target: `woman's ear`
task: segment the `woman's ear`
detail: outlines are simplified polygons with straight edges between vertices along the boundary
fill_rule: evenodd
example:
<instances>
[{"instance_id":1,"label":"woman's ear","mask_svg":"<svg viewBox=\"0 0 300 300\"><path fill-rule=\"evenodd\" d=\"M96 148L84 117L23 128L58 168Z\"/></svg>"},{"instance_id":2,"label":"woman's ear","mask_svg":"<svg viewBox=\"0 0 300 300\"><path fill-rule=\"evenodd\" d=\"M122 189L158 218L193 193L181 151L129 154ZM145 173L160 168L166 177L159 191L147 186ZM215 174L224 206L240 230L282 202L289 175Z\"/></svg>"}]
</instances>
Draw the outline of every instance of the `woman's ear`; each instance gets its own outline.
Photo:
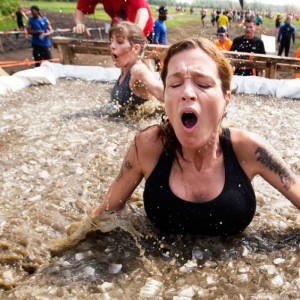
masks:
<instances>
[{"instance_id":1,"label":"woman's ear","mask_svg":"<svg viewBox=\"0 0 300 300\"><path fill-rule=\"evenodd\" d=\"M141 45L137 44L134 44L132 48L132 49L134 52L135 53L138 55L141 55Z\"/></svg>"},{"instance_id":2,"label":"woman's ear","mask_svg":"<svg viewBox=\"0 0 300 300\"><path fill-rule=\"evenodd\" d=\"M226 106L230 103L231 97L231 92L230 91L226 91L225 95L224 96L224 100L226 104Z\"/></svg>"}]
</instances>

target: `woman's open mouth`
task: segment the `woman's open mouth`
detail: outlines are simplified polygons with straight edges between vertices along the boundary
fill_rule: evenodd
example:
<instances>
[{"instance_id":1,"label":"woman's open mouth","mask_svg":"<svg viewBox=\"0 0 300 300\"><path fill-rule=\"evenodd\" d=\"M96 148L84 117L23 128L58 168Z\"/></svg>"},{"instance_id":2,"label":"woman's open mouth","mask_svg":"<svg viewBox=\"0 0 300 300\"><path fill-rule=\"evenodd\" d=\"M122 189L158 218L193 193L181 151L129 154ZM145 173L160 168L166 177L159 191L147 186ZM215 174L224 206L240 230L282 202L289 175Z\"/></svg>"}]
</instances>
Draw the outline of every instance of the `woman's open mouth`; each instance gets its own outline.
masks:
<instances>
[{"instance_id":1,"label":"woman's open mouth","mask_svg":"<svg viewBox=\"0 0 300 300\"><path fill-rule=\"evenodd\" d=\"M194 127L196 125L197 121L197 117L195 113L191 112L186 112L184 113L183 113L181 118L182 122L182 123L184 127L189 129Z\"/></svg>"}]
</instances>

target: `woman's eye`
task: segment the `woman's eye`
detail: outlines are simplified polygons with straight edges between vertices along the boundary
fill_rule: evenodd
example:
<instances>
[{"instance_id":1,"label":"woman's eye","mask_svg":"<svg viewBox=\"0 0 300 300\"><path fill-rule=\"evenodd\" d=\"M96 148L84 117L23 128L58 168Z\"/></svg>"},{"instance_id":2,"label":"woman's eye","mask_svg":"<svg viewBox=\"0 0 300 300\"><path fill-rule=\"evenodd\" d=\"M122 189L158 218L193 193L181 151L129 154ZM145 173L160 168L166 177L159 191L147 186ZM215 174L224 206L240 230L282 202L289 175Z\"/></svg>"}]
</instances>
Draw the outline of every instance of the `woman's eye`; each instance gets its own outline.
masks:
<instances>
[{"instance_id":1,"label":"woman's eye","mask_svg":"<svg viewBox=\"0 0 300 300\"><path fill-rule=\"evenodd\" d=\"M210 88L210 85L206 83L200 82L195 82L195 84L201 88L206 89Z\"/></svg>"},{"instance_id":2,"label":"woman's eye","mask_svg":"<svg viewBox=\"0 0 300 300\"><path fill-rule=\"evenodd\" d=\"M171 88L175 88L180 86L182 83L180 82L174 82L169 85Z\"/></svg>"}]
</instances>

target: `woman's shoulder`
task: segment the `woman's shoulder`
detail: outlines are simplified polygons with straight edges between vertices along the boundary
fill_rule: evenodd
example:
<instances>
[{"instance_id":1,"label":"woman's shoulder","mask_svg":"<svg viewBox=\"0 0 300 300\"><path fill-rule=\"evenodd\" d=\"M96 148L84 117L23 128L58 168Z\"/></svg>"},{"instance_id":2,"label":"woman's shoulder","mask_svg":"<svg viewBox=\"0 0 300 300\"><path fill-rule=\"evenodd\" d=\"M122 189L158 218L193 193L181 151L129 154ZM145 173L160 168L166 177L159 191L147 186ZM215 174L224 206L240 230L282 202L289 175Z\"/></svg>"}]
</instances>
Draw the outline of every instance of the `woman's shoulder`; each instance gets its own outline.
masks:
<instances>
[{"instance_id":1,"label":"woman's shoulder","mask_svg":"<svg viewBox=\"0 0 300 300\"><path fill-rule=\"evenodd\" d=\"M265 141L263 137L257 133L242 129L233 127L230 127L230 130L231 140L234 147L243 147L247 148L248 147L261 145L261 144L265 143Z\"/></svg>"},{"instance_id":2,"label":"woman's shoulder","mask_svg":"<svg viewBox=\"0 0 300 300\"><path fill-rule=\"evenodd\" d=\"M256 133L241 129L231 128L230 129L231 141L233 149L240 163L246 164L247 161L251 165L256 159L257 153L262 149L270 148L270 145L264 137Z\"/></svg>"},{"instance_id":3,"label":"woman's shoulder","mask_svg":"<svg viewBox=\"0 0 300 300\"><path fill-rule=\"evenodd\" d=\"M143 130L136 134L135 139L135 145L138 157L142 167L145 178L147 178L151 173L158 161L164 148L164 144L161 135L161 127L158 125L153 125Z\"/></svg>"},{"instance_id":4,"label":"woman's shoulder","mask_svg":"<svg viewBox=\"0 0 300 300\"><path fill-rule=\"evenodd\" d=\"M158 125L152 125L138 132L135 137L135 143L137 148L140 153L140 151L143 153L147 156L152 156L152 155L156 156L161 153L164 147L164 139L162 135L162 131L161 126L157 124Z\"/></svg>"},{"instance_id":5,"label":"woman's shoulder","mask_svg":"<svg viewBox=\"0 0 300 300\"><path fill-rule=\"evenodd\" d=\"M162 130L160 125L158 124L154 125L152 125L141 130L137 133L135 138L136 142L137 143L142 146L146 146L147 147L151 145L161 144L162 145L163 144L162 139Z\"/></svg>"},{"instance_id":6,"label":"woman's shoulder","mask_svg":"<svg viewBox=\"0 0 300 300\"><path fill-rule=\"evenodd\" d=\"M269 146L267 141L263 137L256 133L245 130L233 128L230 128L231 140L233 149L239 163L251 181L256 174L258 169L257 161L257 157L261 151L267 148L268 150Z\"/></svg>"},{"instance_id":7,"label":"woman's shoulder","mask_svg":"<svg viewBox=\"0 0 300 300\"><path fill-rule=\"evenodd\" d=\"M136 75L138 76L142 74L150 72L150 70L148 66L143 62L141 61L139 61L135 63L131 68L131 73L132 75Z\"/></svg>"}]
</instances>

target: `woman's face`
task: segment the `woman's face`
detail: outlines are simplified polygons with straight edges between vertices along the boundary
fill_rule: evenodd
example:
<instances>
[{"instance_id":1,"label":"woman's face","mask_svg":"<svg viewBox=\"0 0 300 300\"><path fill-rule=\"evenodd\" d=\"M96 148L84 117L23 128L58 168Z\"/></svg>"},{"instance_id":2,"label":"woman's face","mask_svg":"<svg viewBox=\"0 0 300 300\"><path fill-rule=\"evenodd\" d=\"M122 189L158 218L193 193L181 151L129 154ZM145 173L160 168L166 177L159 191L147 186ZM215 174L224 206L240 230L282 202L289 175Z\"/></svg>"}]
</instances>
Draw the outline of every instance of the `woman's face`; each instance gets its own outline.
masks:
<instances>
[{"instance_id":1,"label":"woman's face","mask_svg":"<svg viewBox=\"0 0 300 300\"><path fill-rule=\"evenodd\" d=\"M39 15L39 11L35 9L31 9L31 13L33 17L38 17Z\"/></svg>"},{"instance_id":2,"label":"woman's face","mask_svg":"<svg viewBox=\"0 0 300 300\"><path fill-rule=\"evenodd\" d=\"M123 31L125 32L115 31L113 32L111 36L110 51L111 49L111 56L116 67L123 67L127 65L129 61L131 61L134 56L134 51L131 50L133 49L128 39L125 30Z\"/></svg>"},{"instance_id":3,"label":"woman's face","mask_svg":"<svg viewBox=\"0 0 300 300\"><path fill-rule=\"evenodd\" d=\"M213 59L201 49L197 48L198 49L186 50L176 54L169 61L164 97L166 113L175 131L177 137L183 147L194 149L198 149L206 145L214 133L218 131L226 106L230 99L230 92L224 94L221 88L221 81L218 75L217 65Z\"/></svg>"},{"instance_id":4,"label":"woman's face","mask_svg":"<svg viewBox=\"0 0 300 300\"><path fill-rule=\"evenodd\" d=\"M255 30L256 28L254 22L246 22L244 26L244 30L245 38L248 39L253 39L255 34Z\"/></svg>"}]
</instances>

